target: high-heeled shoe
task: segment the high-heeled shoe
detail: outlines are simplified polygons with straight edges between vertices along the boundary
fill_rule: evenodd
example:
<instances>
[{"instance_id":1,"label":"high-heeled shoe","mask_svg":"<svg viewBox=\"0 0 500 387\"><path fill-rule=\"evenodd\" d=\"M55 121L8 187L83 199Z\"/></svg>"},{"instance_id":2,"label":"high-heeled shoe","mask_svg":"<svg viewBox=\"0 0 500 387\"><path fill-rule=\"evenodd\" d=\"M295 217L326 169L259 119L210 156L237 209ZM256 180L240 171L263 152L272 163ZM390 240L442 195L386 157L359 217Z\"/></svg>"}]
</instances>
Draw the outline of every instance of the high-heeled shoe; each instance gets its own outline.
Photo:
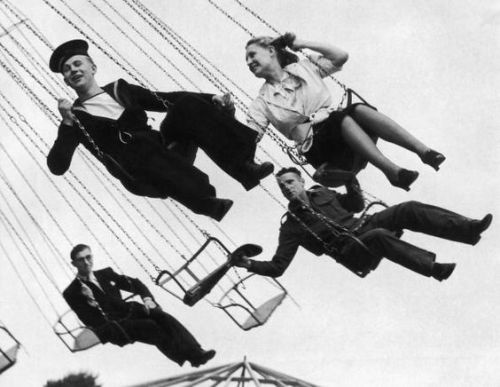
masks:
<instances>
[{"instance_id":1,"label":"high-heeled shoe","mask_svg":"<svg viewBox=\"0 0 500 387\"><path fill-rule=\"evenodd\" d=\"M446 157L442 154L434 150L430 149L424 153L421 157L422 162L432 167L437 171L439 170L439 166L446 160Z\"/></svg>"},{"instance_id":2,"label":"high-heeled shoe","mask_svg":"<svg viewBox=\"0 0 500 387\"><path fill-rule=\"evenodd\" d=\"M407 191L411 190L410 189L410 185L418 178L419 174L417 171L413 171L405 169L401 168L403 169L400 169L397 176L397 180L391 179L389 179L390 183L394 186L401 188Z\"/></svg>"}]
</instances>

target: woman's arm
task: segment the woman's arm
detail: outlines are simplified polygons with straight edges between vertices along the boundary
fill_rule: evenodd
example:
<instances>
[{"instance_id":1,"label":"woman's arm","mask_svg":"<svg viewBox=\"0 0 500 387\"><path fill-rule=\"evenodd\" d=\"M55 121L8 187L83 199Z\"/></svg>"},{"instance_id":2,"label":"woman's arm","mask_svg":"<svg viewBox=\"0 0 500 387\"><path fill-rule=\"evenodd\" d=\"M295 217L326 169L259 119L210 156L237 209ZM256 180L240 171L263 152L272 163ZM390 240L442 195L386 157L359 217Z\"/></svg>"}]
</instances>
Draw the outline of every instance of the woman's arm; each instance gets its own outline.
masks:
<instances>
[{"instance_id":1,"label":"woman's arm","mask_svg":"<svg viewBox=\"0 0 500 387\"><path fill-rule=\"evenodd\" d=\"M301 39L295 38L290 48L294 50L309 49L317 52L321 54L328 59L337 67L342 67L344 63L348 60L348 53L345 51L333 45L326 43L322 43L313 41L309 41Z\"/></svg>"}]
</instances>

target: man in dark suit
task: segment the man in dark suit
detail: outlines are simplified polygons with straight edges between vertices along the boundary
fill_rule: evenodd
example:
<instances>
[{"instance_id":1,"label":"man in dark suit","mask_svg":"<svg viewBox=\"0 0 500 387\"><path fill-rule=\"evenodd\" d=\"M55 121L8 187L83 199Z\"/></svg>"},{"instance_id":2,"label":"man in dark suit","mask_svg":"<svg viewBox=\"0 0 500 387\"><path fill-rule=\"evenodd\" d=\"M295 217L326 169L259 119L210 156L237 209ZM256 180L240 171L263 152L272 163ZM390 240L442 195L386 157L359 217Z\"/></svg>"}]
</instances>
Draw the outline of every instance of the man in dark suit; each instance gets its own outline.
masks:
<instances>
[{"instance_id":1,"label":"man in dark suit","mask_svg":"<svg viewBox=\"0 0 500 387\"><path fill-rule=\"evenodd\" d=\"M289 209L281 226L277 251L271 261L257 261L244 257L234 264L257 274L274 277L281 276L291 262L300 246L317 255L328 254L358 274L365 274L376 268L382 258L386 258L424 276L432 277L440 281L445 280L451 275L455 267L454 263L435 263L435 254L399 239L401 230L406 229L458 242L474 245L480 240L481 234L491 225L492 215L488 214L481 220L472 219L442 208L414 201L404 202L363 218L356 218L353 214L364 209L364 200L356 178L346 183L347 194L341 194L321 186L316 186L309 190L305 190L305 183L299 171L294 167L281 169L277 174L278 184L283 194L289 201ZM363 244L359 243L348 235L356 236Z\"/></svg>"},{"instance_id":2,"label":"man in dark suit","mask_svg":"<svg viewBox=\"0 0 500 387\"><path fill-rule=\"evenodd\" d=\"M257 133L234 119L234 107L227 99L217 95L179 91L173 92L157 92L119 80L102 87L98 85L94 77L97 67L87 53L88 43L82 40L71 40L55 49L50 59L51 70L62 74L67 85L74 89L79 98L73 102L60 98L58 106L62 119L55 142L47 157L47 164L53 174L62 175L69 169L74 152L80 143L102 162L113 176L119 179L126 189L137 195L160 198L171 197L197 213L206 215L220 221L233 203L229 199L217 199L215 189L209 182L208 176L193 165L197 147L201 148L219 167L249 190L256 186L261 179L272 173L273 165L268 162L257 165L254 161ZM161 126L162 136L148 125L146 111L169 112Z\"/></svg>"},{"instance_id":3,"label":"man in dark suit","mask_svg":"<svg viewBox=\"0 0 500 387\"><path fill-rule=\"evenodd\" d=\"M72 264L77 268L77 276L65 290L63 296L71 308L85 325L94 331L102 343L110 343L122 346L138 341L156 346L165 356L182 366L185 361L189 361L193 367L197 367L209 361L215 354L214 350L205 351L187 329L173 317L162 310L146 286L138 279L118 274L109 267L93 272L93 259L90 247L79 243L70 252ZM143 304L132 301L123 301L120 290L126 291L141 296Z\"/></svg>"}]
</instances>

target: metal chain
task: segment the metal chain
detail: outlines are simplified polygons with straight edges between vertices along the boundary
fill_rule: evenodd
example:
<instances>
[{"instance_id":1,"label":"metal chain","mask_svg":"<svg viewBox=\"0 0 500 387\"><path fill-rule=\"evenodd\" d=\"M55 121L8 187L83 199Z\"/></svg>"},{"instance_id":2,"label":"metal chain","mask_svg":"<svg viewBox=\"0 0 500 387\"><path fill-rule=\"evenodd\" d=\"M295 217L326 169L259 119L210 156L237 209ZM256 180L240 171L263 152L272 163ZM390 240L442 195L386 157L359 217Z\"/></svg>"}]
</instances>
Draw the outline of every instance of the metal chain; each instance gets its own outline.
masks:
<instances>
[{"instance_id":1,"label":"metal chain","mask_svg":"<svg viewBox=\"0 0 500 387\"><path fill-rule=\"evenodd\" d=\"M267 27L271 29L275 34L281 35L281 33L274 27L262 17L238 0L234 0L237 4L250 14L259 21ZM347 91L348 87L337 79L337 78L330 74L329 77L335 82L345 91ZM253 37L254 35L245 28L243 29ZM228 17L234 22L239 25L234 18ZM304 54L308 59L312 60L308 55ZM318 66L318 64L313 61L312 62ZM211 3L213 1L207 0Z\"/></svg>"},{"instance_id":2,"label":"metal chain","mask_svg":"<svg viewBox=\"0 0 500 387\"><path fill-rule=\"evenodd\" d=\"M326 252L337 253L337 251L332 251L332 247L327 243L314 231L305 223L294 213L287 208L280 200L276 198L276 196L269 191L265 186L261 185L262 189L268 193L286 212L286 213L291 215L297 222L317 240L321 243ZM323 219L319 219L328 227L329 227L329 223L325 223ZM311 207L306 204L307 203L302 203L307 207Z\"/></svg>"},{"instance_id":3,"label":"metal chain","mask_svg":"<svg viewBox=\"0 0 500 387\"><path fill-rule=\"evenodd\" d=\"M278 30L269 23L259 15L255 12L246 6L240 1L238 0L234 0L238 5L253 16L263 24L277 34L280 34ZM253 36L251 33L249 34Z\"/></svg>"},{"instance_id":4,"label":"metal chain","mask_svg":"<svg viewBox=\"0 0 500 387\"><path fill-rule=\"evenodd\" d=\"M98 43L87 34L79 27L60 11L47 0L42 0L69 24L97 48L112 61L124 71L137 82L142 85L144 83L127 68L123 65L108 52Z\"/></svg>"},{"instance_id":5,"label":"metal chain","mask_svg":"<svg viewBox=\"0 0 500 387\"><path fill-rule=\"evenodd\" d=\"M140 45L132 39L129 34L128 34L113 20L111 18L103 9L98 7L92 0L87 0L90 4L93 7L112 25L123 35L121 36L127 37L130 42L145 56L156 65L156 67L168 77L172 81L178 86L183 89L182 85L169 73L165 70L164 66L162 66ZM110 3L107 5L111 7ZM129 22L129 27L131 24Z\"/></svg>"},{"instance_id":6,"label":"metal chain","mask_svg":"<svg viewBox=\"0 0 500 387\"><path fill-rule=\"evenodd\" d=\"M0 209L0 213L3 217L5 222L7 222L10 227L12 231L17 237L20 242L33 258L35 262L46 276L49 280L49 281L54 287L58 292L60 292L59 288L54 278L46 273L41 259L35 259L36 254L32 251L25 241L11 222L3 210ZM9 233L12 239L12 234ZM27 265L31 267L33 265ZM49 297L46 298L49 299ZM3 181L3 176L2 179Z\"/></svg>"},{"instance_id":7,"label":"metal chain","mask_svg":"<svg viewBox=\"0 0 500 387\"><path fill-rule=\"evenodd\" d=\"M0 148L14 166L16 170L21 176L32 192L38 200L50 218L55 224L58 229L64 237L67 243L71 246L71 241L69 237L62 227L60 223L57 221L40 196L21 169L17 164L14 159L9 153L2 143L0 143ZM67 265L67 267L71 268L67 260L63 260Z\"/></svg>"},{"instance_id":8,"label":"metal chain","mask_svg":"<svg viewBox=\"0 0 500 387\"><path fill-rule=\"evenodd\" d=\"M19 60L16 56L1 43L0 44L0 48L2 48L16 63L19 67L20 67L27 73L52 97L56 99L58 98L56 94L52 91L36 76Z\"/></svg>"},{"instance_id":9,"label":"metal chain","mask_svg":"<svg viewBox=\"0 0 500 387\"><path fill-rule=\"evenodd\" d=\"M86 221L79 213L71 202L62 191L55 183L54 181L36 159L18 135L17 132L12 129L10 125L6 126L17 139L23 147L40 169L46 178L50 181L52 185L61 196L65 202L82 223L108 257L114 264L117 267L121 270L120 266L114 259L105 246L101 242L100 240ZM24 135L40 153L44 158L46 153L40 147L30 136L24 129L23 127L19 125L14 117L6 111L4 107L0 103L0 108L20 130ZM22 114L18 113L11 104L11 108L13 108L20 117L20 120L28 126L41 142L48 146L29 123L26 120ZM64 179L83 200L83 198L79 190L70 182L65 175ZM0 96L9 103L5 96L0 92Z\"/></svg>"},{"instance_id":10,"label":"metal chain","mask_svg":"<svg viewBox=\"0 0 500 387\"><path fill-rule=\"evenodd\" d=\"M27 231L22 222L21 221L12 207L9 200L7 199L2 190L0 190L0 197L10 211L13 218L17 223L18 226L24 234L24 238L16 231L18 238L23 240L23 244L27 246L26 239L32 247L30 248L34 251L33 258L36 261L43 273L55 283L55 279L47 267L46 263L40 259L41 255L38 248L33 241L30 235ZM49 249L56 257L62 258L61 252L58 250L33 216L12 186L5 174L4 170L0 166L0 178L21 206L24 209L35 226L41 233Z\"/></svg>"},{"instance_id":11,"label":"metal chain","mask_svg":"<svg viewBox=\"0 0 500 387\"><path fill-rule=\"evenodd\" d=\"M216 9L227 17L240 27L241 29L251 36L254 37L255 35L249 30L239 22L235 19L232 16L219 6L212 0L208 0L209 3L216 8Z\"/></svg>"}]
</instances>

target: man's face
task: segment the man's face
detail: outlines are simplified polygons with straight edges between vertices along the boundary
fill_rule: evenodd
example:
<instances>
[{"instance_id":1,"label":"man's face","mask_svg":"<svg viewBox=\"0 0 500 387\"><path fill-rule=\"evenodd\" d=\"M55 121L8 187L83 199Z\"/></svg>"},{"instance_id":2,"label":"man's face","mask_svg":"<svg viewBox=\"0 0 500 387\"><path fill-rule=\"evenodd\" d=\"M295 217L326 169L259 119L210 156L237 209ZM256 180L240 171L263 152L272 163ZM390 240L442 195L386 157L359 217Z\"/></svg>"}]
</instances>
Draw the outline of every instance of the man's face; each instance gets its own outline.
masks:
<instances>
[{"instance_id":1,"label":"man's face","mask_svg":"<svg viewBox=\"0 0 500 387\"><path fill-rule=\"evenodd\" d=\"M92 271L93 265L93 259L91 250L89 248L85 248L79 252L75 255L75 259L72 261L72 265L77 268L78 274L84 277L88 277Z\"/></svg>"},{"instance_id":2,"label":"man's face","mask_svg":"<svg viewBox=\"0 0 500 387\"><path fill-rule=\"evenodd\" d=\"M283 195L290 201L303 198L306 193L305 187L305 183L303 179L295 173L289 172L277 177L277 181L280 189Z\"/></svg>"},{"instance_id":3,"label":"man's face","mask_svg":"<svg viewBox=\"0 0 500 387\"><path fill-rule=\"evenodd\" d=\"M92 84L96 70L96 66L88 56L84 55L74 55L65 61L62 67L62 72L65 83L75 90L83 90Z\"/></svg>"}]
</instances>

